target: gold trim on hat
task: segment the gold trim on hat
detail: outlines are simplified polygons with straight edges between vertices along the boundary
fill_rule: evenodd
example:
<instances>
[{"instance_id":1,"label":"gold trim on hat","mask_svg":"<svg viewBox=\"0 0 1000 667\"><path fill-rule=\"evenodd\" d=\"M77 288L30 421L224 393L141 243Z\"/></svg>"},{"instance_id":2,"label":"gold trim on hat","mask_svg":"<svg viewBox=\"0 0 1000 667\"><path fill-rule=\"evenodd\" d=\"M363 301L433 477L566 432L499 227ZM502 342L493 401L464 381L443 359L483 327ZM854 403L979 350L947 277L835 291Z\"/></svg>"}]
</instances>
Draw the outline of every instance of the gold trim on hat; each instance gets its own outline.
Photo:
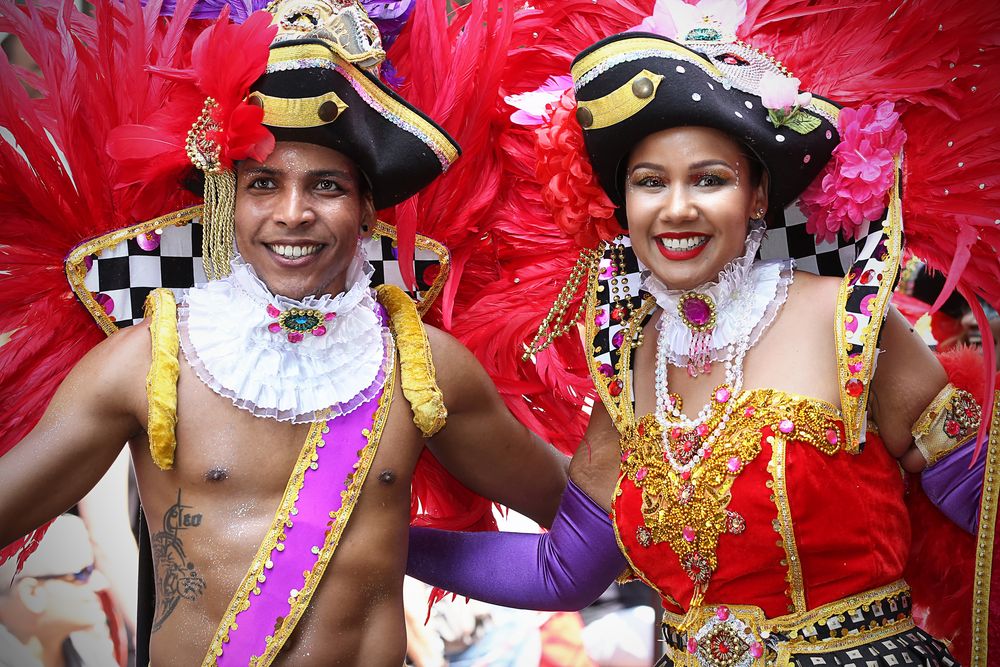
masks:
<instances>
[{"instance_id":1,"label":"gold trim on hat","mask_svg":"<svg viewBox=\"0 0 1000 667\"><path fill-rule=\"evenodd\" d=\"M263 124L271 127L292 128L307 128L323 126L336 120L349 107L335 92L331 91L322 95L303 98L283 98L270 96L259 92L251 93L247 102L263 107L264 111Z\"/></svg>"},{"instance_id":2,"label":"gold trim on hat","mask_svg":"<svg viewBox=\"0 0 1000 667\"><path fill-rule=\"evenodd\" d=\"M599 66L606 60L634 52L654 50L677 56L698 66L714 77L725 78L722 72L711 62L688 49L682 46L659 39L647 38L632 38L634 39L621 40L610 43L588 54L571 67L571 71L574 81L578 81L591 70Z\"/></svg>"},{"instance_id":3,"label":"gold trim on hat","mask_svg":"<svg viewBox=\"0 0 1000 667\"><path fill-rule=\"evenodd\" d=\"M578 104L578 118L582 127L587 130L597 130L617 124L628 119L646 107L655 98L658 88L664 77L644 69L623 85L605 96L592 100L581 100ZM587 116L580 120L581 115Z\"/></svg>"}]
</instances>

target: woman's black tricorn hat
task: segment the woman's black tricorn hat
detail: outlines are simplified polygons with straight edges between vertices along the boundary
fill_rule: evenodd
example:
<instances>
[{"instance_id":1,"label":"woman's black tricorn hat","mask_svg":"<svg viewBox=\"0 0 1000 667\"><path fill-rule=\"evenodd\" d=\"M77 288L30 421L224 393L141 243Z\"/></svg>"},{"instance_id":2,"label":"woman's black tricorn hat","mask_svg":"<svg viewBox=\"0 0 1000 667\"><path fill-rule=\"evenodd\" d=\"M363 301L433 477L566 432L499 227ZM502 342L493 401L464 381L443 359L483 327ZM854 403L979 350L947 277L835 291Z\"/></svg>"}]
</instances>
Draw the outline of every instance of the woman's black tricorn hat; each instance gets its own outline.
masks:
<instances>
[{"instance_id":1,"label":"woman's black tricorn hat","mask_svg":"<svg viewBox=\"0 0 1000 667\"><path fill-rule=\"evenodd\" d=\"M618 218L624 223L624 171L630 151L646 136L665 129L682 126L707 126L723 131L748 148L770 174L769 207L781 211L800 195L827 163L840 140L836 120L839 107L814 95L807 105L773 114L761 101L760 81L768 73L787 78L788 72L768 55L739 42L713 39L680 43L653 33L633 32L619 34L597 42L574 58L572 69L578 107L577 113L594 173L611 200L618 206Z\"/></svg>"},{"instance_id":2,"label":"woman's black tricorn hat","mask_svg":"<svg viewBox=\"0 0 1000 667\"><path fill-rule=\"evenodd\" d=\"M272 44L266 72L253 85L247 102L264 108L264 123L279 141L299 141L327 146L350 157L368 180L376 210L392 207L415 194L439 176L460 156L460 149L444 130L382 83L376 74L384 57L378 30L358 3L341 0L285 0L272 9L280 31Z\"/></svg>"}]
</instances>

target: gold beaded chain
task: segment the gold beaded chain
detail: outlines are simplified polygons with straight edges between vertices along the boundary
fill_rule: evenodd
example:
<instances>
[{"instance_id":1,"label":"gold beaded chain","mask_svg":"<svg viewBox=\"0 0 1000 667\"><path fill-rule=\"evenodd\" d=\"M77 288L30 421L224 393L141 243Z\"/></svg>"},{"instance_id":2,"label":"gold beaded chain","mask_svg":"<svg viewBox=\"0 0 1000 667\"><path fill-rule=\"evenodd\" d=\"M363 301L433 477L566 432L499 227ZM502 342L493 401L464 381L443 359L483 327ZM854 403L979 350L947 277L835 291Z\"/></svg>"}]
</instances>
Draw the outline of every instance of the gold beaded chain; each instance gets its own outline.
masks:
<instances>
[{"instance_id":1,"label":"gold beaded chain","mask_svg":"<svg viewBox=\"0 0 1000 667\"><path fill-rule=\"evenodd\" d=\"M581 299L576 311L571 317L564 319L564 315L577 294L581 282L586 275L587 279L585 294L589 293L594 287L597 277L596 269L604 253L604 244L597 248L582 250L567 280L546 316L540 325L535 336L522 356L522 361L526 361L532 356L544 350L558 338L570 330L579 319L585 307L586 298Z\"/></svg>"}]
</instances>

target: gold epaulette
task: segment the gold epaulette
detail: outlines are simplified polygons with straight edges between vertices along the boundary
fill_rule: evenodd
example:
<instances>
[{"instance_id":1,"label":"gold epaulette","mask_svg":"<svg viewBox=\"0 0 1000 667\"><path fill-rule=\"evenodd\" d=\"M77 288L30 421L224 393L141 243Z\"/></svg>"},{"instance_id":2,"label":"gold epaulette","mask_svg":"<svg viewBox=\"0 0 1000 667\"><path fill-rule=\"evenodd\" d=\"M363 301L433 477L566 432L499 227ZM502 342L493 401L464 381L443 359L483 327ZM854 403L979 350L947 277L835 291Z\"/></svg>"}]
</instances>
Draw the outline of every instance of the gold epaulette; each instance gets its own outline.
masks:
<instances>
[{"instance_id":1,"label":"gold epaulette","mask_svg":"<svg viewBox=\"0 0 1000 667\"><path fill-rule=\"evenodd\" d=\"M148 319L152 346L152 362L147 376L146 387L148 406L148 421L147 430L151 455L153 460L160 469L172 469L176 444L175 429L177 418L177 383L179 375L177 319L177 310L174 295L169 289L157 288L150 293L145 301L144 316Z\"/></svg>"},{"instance_id":2,"label":"gold epaulette","mask_svg":"<svg viewBox=\"0 0 1000 667\"><path fill-rule=\"evenodd\" d=\"M429 342L413 301L406 293L396 286L384 284L376 288L378 300L388 311L400 358L400 384L402 392L411 405L414 422L424 437L431 437L446 424L447 413L442 394L436 382L436 376Z\"/></svg>"}]
</instances>

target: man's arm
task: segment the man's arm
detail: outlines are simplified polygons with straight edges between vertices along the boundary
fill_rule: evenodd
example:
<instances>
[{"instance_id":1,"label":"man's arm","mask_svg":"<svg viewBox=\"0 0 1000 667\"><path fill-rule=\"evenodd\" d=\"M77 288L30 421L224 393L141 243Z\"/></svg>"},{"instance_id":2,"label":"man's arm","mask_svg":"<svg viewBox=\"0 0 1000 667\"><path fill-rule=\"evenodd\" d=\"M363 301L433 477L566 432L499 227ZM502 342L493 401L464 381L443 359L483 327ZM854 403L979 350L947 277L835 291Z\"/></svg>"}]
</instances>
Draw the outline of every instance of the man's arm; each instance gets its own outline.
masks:
<instances>
[{"instance_id":1,"label":"man's arm","mask_svg":"<svg viewBox=\"0 0 1000 667\"><path fill-rule=\"evenodd\" d=\"M63 381L38 424L20 443L0 459L0 544L9 544L67 509L86 495L111 465L126 442L143 429L138 417L145 405L145 374L150 364L150 340L147 326L139 325L116 334L93 349L80 361Z\"/></svg>"},{"instance_id":2,"label":"man's arm","mask_svg":"<svg viewBox=\"0 0 1000 667\"><path fill-rule=\"evenodd\" d=\"M545 526L551 525L567 480L566 470L568 459L516 421L506 407L487 374L471 353L455 339L428 325L426 329L433 355L438 384L442 392L448 415L446 426L427 442L434 456L458 479L475 492L505 505Z\"/></svg>"}]
</instances>

